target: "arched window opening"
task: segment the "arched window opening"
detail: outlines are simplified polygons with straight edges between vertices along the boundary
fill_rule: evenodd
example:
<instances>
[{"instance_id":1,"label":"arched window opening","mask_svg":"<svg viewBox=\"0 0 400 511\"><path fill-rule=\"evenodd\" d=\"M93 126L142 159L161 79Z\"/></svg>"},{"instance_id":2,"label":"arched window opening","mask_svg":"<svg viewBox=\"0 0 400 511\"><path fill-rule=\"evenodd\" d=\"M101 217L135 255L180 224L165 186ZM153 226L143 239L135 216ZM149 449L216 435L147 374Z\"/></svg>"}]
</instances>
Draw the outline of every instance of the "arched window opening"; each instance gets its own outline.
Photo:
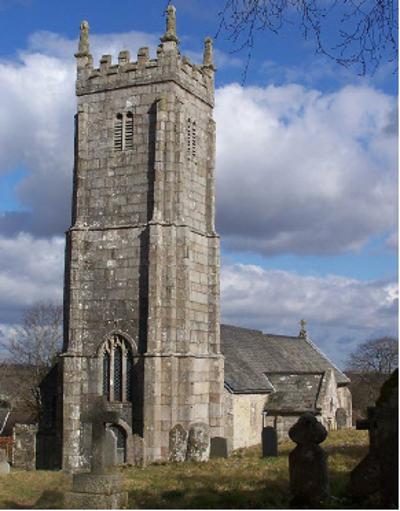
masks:
<instances>
[{"instance_id":1,"label":"arched window opening","mask_svg":"<svg viewBox=\"0 0 400 511\"><path fill-rule=\"evenodd\" d=\"M128 112L126 116L125 125L125 150L129 150L133 149L133 116L132 112Z\"/></svg>"},{"instance_id":2,"label":"arched window opening","mask_svg":"<svg viewBox=\"0 0 400 511\"><path fill-rule=\"evenodd\" d=\"M110 389L110 354L106 351L103 355L103 395L107 397L107 399L109 399Z\"/></svg>"},{"instance_id":3,"label":"arched window opening","mask_svg":"<svg viewBox=\"0 0 400 511\"><path fill-rule=\"evenodd\" d=\"M118 401L122 401L122 351L120 346L116 346L114 353L114 400Z\"/></svg>"},{"instance_id":4,"label":"arched window opening","mask_svg":"<svg viewBox=\"0 0 400 511\"><path fill-rule=\"evenodd\" d=\"M126 397L127 401L132 401L132 397L133 383L132 381L133 377L133 361L132 357L127 357L126 372Z\"/></svg>"},{"instance_id":5,"label":"arched window opening","mask_svg":"<svg viewBox=\"0 0 400 511\"><path fill-rule=\"evenodd\" d=\"M104 396L110 401L117 401L121 402L132 401L133 355L130 344L120 335L114 333L104 344L101 351L102 362L100 367L102 367L102 391Z\"/></svg>"}]
</instances>

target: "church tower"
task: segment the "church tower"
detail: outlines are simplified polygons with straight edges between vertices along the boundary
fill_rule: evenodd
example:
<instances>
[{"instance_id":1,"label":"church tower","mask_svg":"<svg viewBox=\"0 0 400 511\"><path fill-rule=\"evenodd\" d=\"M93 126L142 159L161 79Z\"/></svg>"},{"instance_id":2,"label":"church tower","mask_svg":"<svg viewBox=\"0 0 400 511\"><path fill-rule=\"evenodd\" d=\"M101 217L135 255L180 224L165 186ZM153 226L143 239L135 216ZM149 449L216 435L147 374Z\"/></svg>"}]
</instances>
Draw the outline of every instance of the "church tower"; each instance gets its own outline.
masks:
<instances>
[{"instance_id":1,"label":"church tower","mask_svg":"<svg viewBox=\"0 0 400 511\"><path fill-rule=\"evenodd\" d=\"M75 155L72 224L67 233L65 284L65 325L64 348L61 356L62 392L63 469L74 471L87 468L90 461L93 402L103 395L105 409L118 417L109 427L115 433L119 461L134 462L140 449L146 461L167 459L169 452L169 431L179 423L188 431L192 423L203 422L210 427L211 436L223 436L222 403L224 367L220 347L219 298L219 239L214 226L215 208L214 167L215 161L215 124L213 120L214 88L214 71L211 39L205 39L203 64L195 66L180 54L174 7L168 6L167 29L157 50L157 59L150 59L148 48L140 48L136 61L132 62L128 51L121 51L116 65L107 54L101 58L99 68L94 68L89 46L89 25L82 21L77 59L76 93L78 98L75 134Z\"/></svg>"}]
</instances>

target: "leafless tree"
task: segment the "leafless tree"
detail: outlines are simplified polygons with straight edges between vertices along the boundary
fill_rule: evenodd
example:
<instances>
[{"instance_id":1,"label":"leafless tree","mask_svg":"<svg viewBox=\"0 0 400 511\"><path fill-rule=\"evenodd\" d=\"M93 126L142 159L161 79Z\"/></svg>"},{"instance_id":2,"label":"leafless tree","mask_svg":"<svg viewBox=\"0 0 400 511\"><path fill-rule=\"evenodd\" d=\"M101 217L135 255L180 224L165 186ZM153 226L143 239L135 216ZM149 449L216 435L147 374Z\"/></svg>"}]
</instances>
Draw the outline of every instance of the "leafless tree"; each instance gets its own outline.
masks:
<instances>
[{"instance_id":1,"label":"leafless tree","mask_svg":"<svg viewBox=\"0 0 400 511\"><path fill-rule=\"evenodd\" d=\"M13 401L21 402L21 395L27 408L39 410L41 405L41 398L38 384L54 363L61 348L62 334L63 309L61 305L41 302L27 308L23 314L21 325L16 328L8 341L3 341L0 345L5 355L2 363L8 366L7 374L11 372L15 384L10 391L13 395ZM18 382L21 377L25 381ZM16 369L10 372L10 367Z\"/></svg>"},{"instance_id":2,"label":"leafless tree","mask_svg":"<svg viewBox=\"0 0 400 511\"><path fill-rule=\"evenodd\" d=\"M398 343L396 339L388 337L384 337L367 341L358 346L354 352L350 354L347 363L346 374L350 377L351 381L350 389L351 389L353 401L353 407L361 416L365 416L365 411L368 406L373 406L379 395L380 389L383 383L398 365Z\"/></svg>"},{"instance_id":3,"label":"leafless tree","mask_svg":"<svg viewBox=\"0 0 400 511\"><path fill-rule=\"evenodd\" d=\"M220 21L218 34L225 31L237 50L247 48L249 57L254 46L256 34L260 31L268 30L277 34L286 25L299 26L305 38L314 38L316 51L324 54L345 67L357 66L359 74L365 74L370 71L374 72L380 63L385 60L397 62L398 46L397 40L398 16L396 0L224 0L219 16ZM335 43L329 43L333 38Z\"/></svg>"},{"instance_id":4,"label":"leafless tree","mask_svg":"<svg viewBox=\"0 0 400 511\"><path fill-rule=\"evenodd\" d=\"M379 373L387 376L391 374L396 367L398 367L398 343L396 339L389 337L385 337L367 341L359 345L354 352L350 354L347 365L348 369L352 371L364 373Z\"/></svg>"}]
</instances>

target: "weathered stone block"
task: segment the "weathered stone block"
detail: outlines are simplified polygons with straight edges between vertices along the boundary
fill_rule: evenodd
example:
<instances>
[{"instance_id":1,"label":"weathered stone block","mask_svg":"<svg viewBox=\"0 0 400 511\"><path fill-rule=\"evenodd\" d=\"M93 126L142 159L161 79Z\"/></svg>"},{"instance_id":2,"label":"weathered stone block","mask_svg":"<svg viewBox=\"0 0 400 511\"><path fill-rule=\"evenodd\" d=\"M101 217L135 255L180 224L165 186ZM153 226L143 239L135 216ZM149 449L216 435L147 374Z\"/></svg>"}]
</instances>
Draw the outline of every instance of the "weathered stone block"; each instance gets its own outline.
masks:
<instances>
[{"instance_id":1,"label":"weathered stone block","mask_svg":"<svg viewBox=\"0 0 400 511\"><path fill-rule=\"evenodd\" d=\"M169 435L169 460L175 462L181 462L185 461L188 445L188 433L185 429L181 424L177 424L170 430Z\"/></svg>"},{"instance_id":2,"label":"weathered stone block","mask_svg":"<svg viewBox=\"0 0 400 511\"><path fill-rule=\"evenodd\" d=\"M209 459L210 447L210 428L206 423L197 422L199 423L192 424L189 431L188 439L187 460L192 461L206 461Z\"/></svg>"}]
</instances>

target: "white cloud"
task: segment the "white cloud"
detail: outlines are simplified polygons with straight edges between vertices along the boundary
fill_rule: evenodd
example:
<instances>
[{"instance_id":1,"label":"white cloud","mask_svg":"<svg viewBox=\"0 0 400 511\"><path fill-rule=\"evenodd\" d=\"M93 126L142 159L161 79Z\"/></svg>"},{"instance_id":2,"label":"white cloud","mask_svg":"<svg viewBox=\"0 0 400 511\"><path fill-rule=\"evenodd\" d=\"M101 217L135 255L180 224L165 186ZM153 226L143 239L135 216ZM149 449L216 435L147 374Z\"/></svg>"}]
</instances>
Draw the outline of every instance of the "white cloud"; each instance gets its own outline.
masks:
<instances>
[{"instance_id":1,"label":"white cloud","mask_svg":"<svg viewBox=\"0 0 400 511\"><path fill-rule=\"evenodd\" d=\"M64 241L60 236L49 239L35 239L29 234L20 234L14 238L7 238L0 236L0 303L1 317L0 322L8 324L18 322L20 313L22 309L39 301L62 302L62 296Z\"/></svg>"},{"instance_id":2,"label":"white cloud","mask_svg":"<svg viewBox=\"0 0 400 511\"><path fill-rule=\"evenodd\" d=\"M294 84L278 87L244 87L234 84L218 90L216 103L217 141L217 224L226 248L255 251L266 254L287 252L302 253L335 253L361 248L370 237L393 229L396 223L397 201L397 140L392 128L396 102L393 98L370 87L347 86L332 94L326 94Z\"/></svg>"},{"instance_id":3,"label":"white cloud","mask_svg":"<svg viewBox=\"0 0 400 511\"><path fill-rule=\"evenodd\" d=\"M17 195L22 206L31 212L10 212L0 216L0 232L9 235L22 231L30 232L36 235L43 236L61 233L68 226L72 184L73 146L73 129L75 106L74 84L76 72L74 57L78 41L68 40L49 32L38 32L31 36L28 50L20 52L18 61L0 61L0 173L7 173L16 168L27 168L27 176L17 185ZM97 35L91 36L91 49L97 61L103 53L109 53L116 57L120 49L131 49L133 57L140 46L155 46L157 38L151 34L130 31L130 33Z\"/></svg>"},{"instance_id":4,"label":"white cloud","mask_svg":"<svg viewBox=\"0 0 400 511\"><path fill-rule=\"evenodd\" d=\"M386 281L363 281L335 275L330 275L323 277L303 276L296 273L276 270L267 270L255 265L234 264L222 267L221 280L221 305L223 322L263 330L264 332L291 335L298 335L300 319L307 319L310 336L329 356L339 363L343 362L347 355L360 341L382 335L397 335L397 315L398 287L396 282Z\"/></svg>"}]
</instances>

